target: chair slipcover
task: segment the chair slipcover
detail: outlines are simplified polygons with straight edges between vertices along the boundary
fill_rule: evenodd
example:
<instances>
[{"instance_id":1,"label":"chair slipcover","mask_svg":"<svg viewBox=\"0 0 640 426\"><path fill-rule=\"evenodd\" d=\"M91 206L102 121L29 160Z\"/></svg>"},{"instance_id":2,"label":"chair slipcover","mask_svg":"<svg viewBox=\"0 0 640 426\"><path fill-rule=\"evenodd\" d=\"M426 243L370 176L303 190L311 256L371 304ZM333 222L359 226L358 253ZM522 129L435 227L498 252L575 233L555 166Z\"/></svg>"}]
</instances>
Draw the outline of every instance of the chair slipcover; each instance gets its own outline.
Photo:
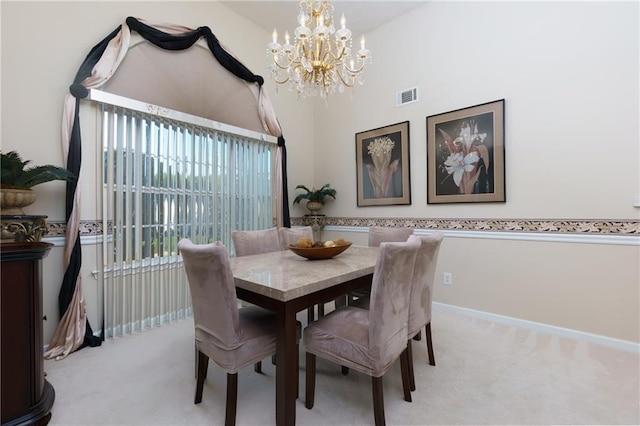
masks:
<instances>
[{"instance_id":1,"label":"chair slipcover","mask_svg":"<svg viewBox=\"0 0 640 426\"><path fill-rule=\"evenodd\" d=\"M245 231L232 231L232 238L234 245L236 256L244 256L269 252L280 251L279 233L277 228L274 227L263 230Z\"/></svg>"},{"instance_id":2,"label":"chair slipcover","mask_svg":"<svg viewBox=\"0 0 640 426\"><path fill-rule=\"evenodd\" d=\"M303 227L292 228L282 227L278 229L279 233L280 242L281 250L287 250L289 245L295 245L300 238L305 237L310 239L313 241L314 237L313 234L313 230L311 226L307 226Z\"/></svg>"},{"instance_id":3,"label":"chair slipcover","mask_svg":"<svg viewBox=\"0 0 640 426\"><path fill-rule=\"evenodd\" d=\"M428 236L411 236L410 239L420 240L421 246L417 255L412 282L408 324L409 338L413 337L421 331L421 329L431 322L431 310L433 289L435 278L435 271L441 243L443 239L443 233L438 231Z\"/></svg>"},{"instance_id":4,"label":"chair slipcover","mask_svg":"<svg viewBox=\"0 0 640 426\"><path fill-rule=\"evenodd\" d=\"M270 311L253 306L238 309L234 280L230 265L228 253L224 245L219 242L197 245L186 239L179 241L178 247L183 259L189 283L193 306L196 348L210 358L226 372L232 374L245 367L276 353L275 321L275 315Z\"/></svg>"},{"instance_id":5,"label":"chair slipcover","mask_svg":"<svg viewBox=\"0 0 640 426\"><path fill-rule=\"evenodd\" d=\"M413 234L413 228L405 227L384 227L370 226L369 231L368 246L373 247L379 247L382 242L403 242L407 241L408 237ZM369 287L350 292L348 304L364 305L368 305L369 301L361 299L368 297L370 293Z\"/></svg>"},{"instance_id":6,"label":"chair slipcover","mask_svg":"<svg viewBox=\"0 0 640 426\"><path fill-rule=\"evenodd\" d=\"M378 247L383 242L405 242L413 232L413 228L405 227L379 227L373 226L369 228L369 236L368 245L372 247Z\"/></svg>"},{"instance_id":7,"label":"chair slipcover","mask_svg":"<svg viewBox=\"0 0 640 426\"><path fill-rule=\"evenodd\" d=\"M385 243L381 244L374 271L371 296L370 310L365 310L354 307L346 307L338 309L308 326L304 331L303 336L306 352L319 356L346 367L352 368L373 377L381 377L406 348L410 288L416 254L420 246L417 240L400 243Z\"/></svg>"}]
</instances>

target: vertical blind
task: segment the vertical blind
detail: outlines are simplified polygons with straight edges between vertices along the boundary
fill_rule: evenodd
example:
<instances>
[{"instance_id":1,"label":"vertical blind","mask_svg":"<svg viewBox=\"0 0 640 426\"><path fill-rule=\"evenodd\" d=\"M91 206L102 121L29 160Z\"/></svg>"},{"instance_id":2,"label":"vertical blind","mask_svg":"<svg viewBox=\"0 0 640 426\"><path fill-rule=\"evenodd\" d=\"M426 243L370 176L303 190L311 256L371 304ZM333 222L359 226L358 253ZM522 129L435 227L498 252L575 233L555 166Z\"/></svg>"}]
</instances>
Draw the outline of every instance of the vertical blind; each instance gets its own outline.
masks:
<instances>
[{"instance_id":1,"label":"vertical blind","mask_svg":"<svg viewBox=\"0 0 640 426\"><path fill-rule=\"evenodd\" d=\"M101 184L103 225L108 237L103 241L101 279L104 297L104 337L112 337L164 324L191 315L191 300L181 259L177 250L177 242L185 236L198 244L221 240L232 254L231 231L237 229L262 229L273 226L273 180L272 176L275 147L274 142L216 129L220 124L203 119L182 121L170 118L168 110L162 116L131 107L134 103L123 106L101 103L102 119L102 180ZM182 117L191 117L178 113Z\"/></svg>"}]
</instances>

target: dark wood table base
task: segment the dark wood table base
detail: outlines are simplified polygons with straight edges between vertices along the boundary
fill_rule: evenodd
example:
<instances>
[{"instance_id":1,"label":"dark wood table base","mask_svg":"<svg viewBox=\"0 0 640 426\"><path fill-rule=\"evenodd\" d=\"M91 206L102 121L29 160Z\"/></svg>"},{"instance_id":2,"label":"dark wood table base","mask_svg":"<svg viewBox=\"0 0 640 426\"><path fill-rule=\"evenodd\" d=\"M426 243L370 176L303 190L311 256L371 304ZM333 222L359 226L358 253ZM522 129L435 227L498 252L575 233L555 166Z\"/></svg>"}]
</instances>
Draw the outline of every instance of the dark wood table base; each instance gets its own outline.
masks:
<instances>
[{"instance_id":1,"label":"dark wood table base","mask_svg":"<svg viewBox=\"0 0 640 426\"><path fill-rule=\"evenodd\" d=\"M296 411L298 364L296 322L296 314L312 306L332 301L353 291L371 285L373 273L288 301L278 301L263 295L252 292L241 288L237 288L237 294L240 299L276 312L277 322L276 351L276 424L280 426L289 425L295 425Z\"/></svg>"}]
</instances>

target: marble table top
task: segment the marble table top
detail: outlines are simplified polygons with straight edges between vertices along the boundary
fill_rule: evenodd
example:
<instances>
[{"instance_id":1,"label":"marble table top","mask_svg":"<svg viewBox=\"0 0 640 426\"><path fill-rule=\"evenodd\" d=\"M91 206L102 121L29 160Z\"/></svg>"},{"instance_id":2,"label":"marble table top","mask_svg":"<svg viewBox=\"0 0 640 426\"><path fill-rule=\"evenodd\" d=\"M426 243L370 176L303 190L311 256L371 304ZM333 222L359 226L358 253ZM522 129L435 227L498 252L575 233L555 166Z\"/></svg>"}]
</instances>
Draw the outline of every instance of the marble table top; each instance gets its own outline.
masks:
<instances>
[{"instance_id":1,"label":"marble table top","mask_svg":"<svg viewBox=\"0 0 640 426\"><path fill-rule=\"evenodd\" d=\"M289 250L231 258L231 266L235 280L236 286L268 297L280 301L288 301L357 278L373 273L379 248L375 247L351 246L347 250L333 258L321 260L308 260L295 254Z\"/></svg>"}]
</instances>

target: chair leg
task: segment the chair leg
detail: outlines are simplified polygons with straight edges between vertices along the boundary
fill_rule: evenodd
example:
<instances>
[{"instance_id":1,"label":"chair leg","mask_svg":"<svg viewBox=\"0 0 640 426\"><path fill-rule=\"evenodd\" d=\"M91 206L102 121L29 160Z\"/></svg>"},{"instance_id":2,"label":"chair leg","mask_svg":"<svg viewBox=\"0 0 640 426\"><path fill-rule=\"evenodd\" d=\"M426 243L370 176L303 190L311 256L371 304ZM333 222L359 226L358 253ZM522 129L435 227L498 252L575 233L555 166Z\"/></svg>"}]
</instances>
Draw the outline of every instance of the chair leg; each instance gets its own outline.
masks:
<instances>
[{"instance_id":1,"label":"chair leg","mask_svg":"<svg viewBox=\"0 0 640 426\"><path fill-rule=\"evenodd\" d=\"M426 339L427 343L427 347L430 365L435 366L435 360L433 348L431 329L430 323L428 323L425 328Z\"/></svg>"},{"instance_id":2,"label":"chair leg","mask_svg":"<svg viewBox=\"0 0 640 426\"><path fill-rule=\"evenodd\" d=\"M375 426L385 426L386 423L385 418L384 409L383 390L383 386L382 377L372 377L372 390L374 410L374 418Z\"/></svg>"},{"instance_id":3,"label":"chair leg","mask_svg":"<svg viewBox=\"0 0 640 426\"><path fill-rule=\"evenodd\" d=\"M317 305L318 307L318 318L320 318L324 317L325 314L324 309L324 303L321 303Z\"/></svg>"},{"instance_id":4,"label":"chair leg","mask_svg":"<svg viewBox=\"0 0 640 426\"><path fill-rule=\"evenodd\" d=\"M344 366L341 366L341 371L343 375L348 375L349 371L349 368Z\"/></svg>"},{"instance_id":5,"label":"chair leg","mask_svg":"<svg viewBox=\"0 0 640 426\"><path fill-rule=\"evenodd\" d=\"M343 307L347 305L347 295L343 295L334 299L335 309L338 309L339 307Z\"/></svg>"},{"instance_id":6,"label":"chair leg","mask_svg":"<svg viewBox=\"0 0 640 426\"><path fill-rule=\"evenodd\" d=\"M197 371L197 376L196 391L194 399L194 404L199 404L202 400L203 389L204 381L207 375L209 357L204 354L198 350L197 365L196 367Z\"/></svg>"},{"instance_id":7,"label":"chair leg","mask_svg":"<svg viewBox=\"0 0 640 426\"><path fill-rule=\"evenodd\" d=\"M236 421L237 394L237 373L233 374L227 372L227 384L226 407L225 422L225 426L234 426Z\"/></svg>"},{"instance_id":8,"label":"chair leg","mask_svg":"<svg viewBox=\"0 0 640 426\"><path fill-rule=\"evenodd\" d=\"M276 365L277 360L276 359L276 355L274 355L276 354L272 355L271 359L272 365Z\"/></svg>"},{"instance_id":9,"label":"chair leg","mask_svg":"<svg viewBox=\"0 0 640 426\"><path fill-rule=\"evenodd\" d=\"M300 364L299 359L299 344L297 344L296 347L296 374L295 378L296 384L296 399L300 398L299 397L299 368Z\"/></svg>"},{"instance_id":10,"label":"chair leg","mask_svg":"<svg viewBox=\"0 0 640 426\"><path fill-rule=\"evenodd\" d=\"M412 351L412 341L410 338L407 342L407 349L406 349L408 361L409 375L410 390L415 391L416 389L414 371L414 369Z\"/></svg>"},{"instance_id":11,"label":"chair leg","mask_svg":"<svg viewBox=\"0 0 640 426\"><path fill-rule=\"evenodd\" d=\"M413 340L418 341L422 340L421 339L421 331L417 331L419 332L413 337Z\"/></svg>"},{"instance_id":12,"label":"chair leg","mask_svg":"<svg viewBox=\"0 0 640 426\"><path fill-rule=\"evenodd\" d=\"M315 317L314 306L312 306L307 309L307 318L308 316L307 323L308 325L315 321Z\"/></svg>"},{"instance_id":13,"label":"chair leg","mask_svg":"<svg viewBox=\"0 0 640 426\"><path fill-rule=\"evenodd\" d=\"M314 404L315 383L316 369L316 355L306 352L306 380L305 407L309 409L313 408Z\"/></svg>"},{"instance_id":14,"label":"chair leg","mask_svg":"<svg viewBox=\"0 0 640 426\"><path fill-rule=\"evenodd\" d=\"M408 348L406 348L400 356L401 372L403 389L405 401L412 402L411 392L410 387L410 372L408 352ZM408 346L409 347L410 343L409 342Z\"/></svg>"},{"instance_id":15,"label":"chair leg","mask_svg":"<svg viewBox=\"0 0 640 426\"><path fill-rule=\"evenodd\" d=\"M254 371L257 373L262 373L262 363L263 362L259 361L254 364Z\"/></svg>"}]
</instances>

